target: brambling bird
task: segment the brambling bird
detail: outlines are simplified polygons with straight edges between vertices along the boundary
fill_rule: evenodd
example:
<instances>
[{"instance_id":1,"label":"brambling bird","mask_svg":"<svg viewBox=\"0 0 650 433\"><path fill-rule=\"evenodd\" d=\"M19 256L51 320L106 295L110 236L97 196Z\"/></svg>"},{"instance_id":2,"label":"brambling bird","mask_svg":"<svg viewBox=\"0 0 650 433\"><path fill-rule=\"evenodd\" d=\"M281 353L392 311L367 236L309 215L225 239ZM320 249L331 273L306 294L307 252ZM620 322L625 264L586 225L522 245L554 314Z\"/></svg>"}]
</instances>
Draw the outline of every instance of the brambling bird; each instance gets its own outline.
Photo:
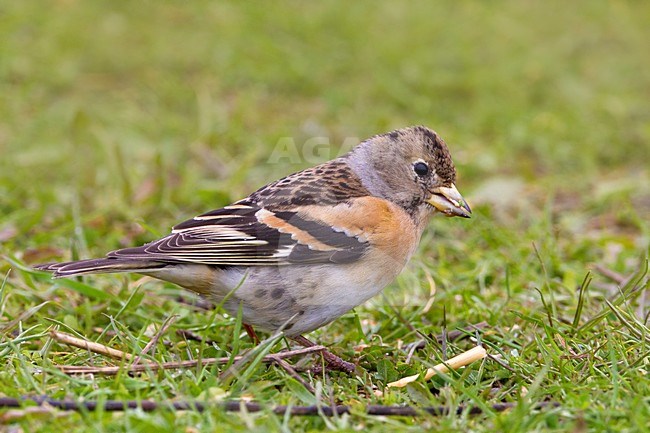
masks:
<instances>
[{"instance_id":1,"label":"brambling bird","mask_svg":"<svg viewBox=\"0 0 650 433\"><path fill-rule=\"evenodd\" d=\"M301 335L327 324L380 292L400 273L415 251L430 216L438 212L449 216L470 217L471 209L456 188L456 172L446 143L433 131L421 125L371 137L341 157L290 175L265 186L245 198L225 207L202 214L173 227L171 234L143 246L112 251L104 258L40 265L37 269L53 272L55 278L97 273L134 272L171 282L223 304L228 313L236 314L241 307L243 323L269 331L283 330L284 334L305 345L313 344ZM349 371L352 367L330 353L324 360Z\"/></svg>"}]
</instances>

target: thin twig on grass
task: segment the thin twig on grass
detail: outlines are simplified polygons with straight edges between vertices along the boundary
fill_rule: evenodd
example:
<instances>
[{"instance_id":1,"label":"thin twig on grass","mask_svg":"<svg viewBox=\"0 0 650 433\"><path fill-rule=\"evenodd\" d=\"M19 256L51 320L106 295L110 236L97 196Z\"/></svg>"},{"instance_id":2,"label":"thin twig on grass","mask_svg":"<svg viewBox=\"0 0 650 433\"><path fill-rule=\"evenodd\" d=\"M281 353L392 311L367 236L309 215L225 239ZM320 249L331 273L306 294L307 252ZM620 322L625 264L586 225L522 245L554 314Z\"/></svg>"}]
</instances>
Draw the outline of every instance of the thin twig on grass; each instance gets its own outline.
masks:
<instances>
[{"instance_id":1,"label":"thin twig on grass","mask_svg":"<svg viewBox=\"0 0 650 433\"><path fill-rule=\"evenodd\" d=\"M65 333L54 330L50 331L50 332L50 337L59 343L63 343L75 347L87 350L91 352L108 356L117 359L123 359L130 360L133 356L120 350L112 348L102 344L81 339Z\"/></svg>"},{"instance_id":2,"label":"thin twig on grass","mask_svg":"<svg viewBox=\"0 0 650 433\"><path fill-rule=\"evenodd\" d=\"M293 366L281 358L274 355L266 355L272 358L273 362L282 368L293 378L300 383L311 393L315 395L316 393L315 389L311 385L311 384L301 377L293 367Z\"/></svg>"},{"instance_id":3,"label":"thin twig on grass","mask_svg":"<svg viewBox=\"0 0 650 433\"><path fill-rule=\"evenodd\" d=\"M226 364L232 359L229 357L223 357L219 358L206 358L198 360L191 360L159 363L149 362L128 366L109 366L105 367L83 366L69 366L65 365L57 366L64 374L86 374L115 375L121 372L134 373L148 371L155 371L163 369L169 369L190 368L198 366L205 366L219 364ZM327 349L323 346L316 346L281 352L271 355L263 356L262 363L269 363L276 362L276 359L284 359L298 356L302 356L320 352ZM234 358L237 361L243 358L242 355Z\"/></svg>"}]
</instances>

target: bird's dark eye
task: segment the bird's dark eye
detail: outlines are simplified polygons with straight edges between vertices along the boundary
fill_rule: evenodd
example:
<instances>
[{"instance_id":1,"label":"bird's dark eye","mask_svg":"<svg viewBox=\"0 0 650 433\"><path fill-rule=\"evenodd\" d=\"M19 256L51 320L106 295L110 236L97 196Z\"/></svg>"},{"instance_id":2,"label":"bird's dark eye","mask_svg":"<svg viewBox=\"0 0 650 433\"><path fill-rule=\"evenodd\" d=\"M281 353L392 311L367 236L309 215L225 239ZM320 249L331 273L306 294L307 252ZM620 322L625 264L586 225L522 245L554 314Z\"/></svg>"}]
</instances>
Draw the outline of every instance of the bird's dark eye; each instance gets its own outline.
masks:
<instances>
[{"instance_id":1,"label":"bird's dark eye","mask_svg":"<svg viewBox=\"0 0 650 433\"><path fill-rule=\"evenodd\" d=\"M428 174L429 172L429 168L427 164L423 162L419 161L421 162L416 162L413 167L415 172L418 176L422 177Z\"/></svg>"}]
</instances>

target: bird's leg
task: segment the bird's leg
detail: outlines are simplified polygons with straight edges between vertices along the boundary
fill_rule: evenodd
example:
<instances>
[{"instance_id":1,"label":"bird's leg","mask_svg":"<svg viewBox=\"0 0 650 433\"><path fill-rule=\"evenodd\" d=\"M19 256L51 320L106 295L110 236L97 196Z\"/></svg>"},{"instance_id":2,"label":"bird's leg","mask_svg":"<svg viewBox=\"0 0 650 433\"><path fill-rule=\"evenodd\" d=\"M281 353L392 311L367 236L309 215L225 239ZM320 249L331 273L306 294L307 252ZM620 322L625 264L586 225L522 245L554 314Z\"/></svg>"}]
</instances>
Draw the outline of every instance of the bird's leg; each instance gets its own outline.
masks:
<instances>
[{"instance_id":1,"label":"bird's leg","mask_svg":"<svg viewBox=\"0 0 650 433\"><path fill-rule=\"evenodd\" d=\"M260 340L256 333L254 329L251 325L244 323L243 322L243 326L245 330L248 335L256 345L260 343Z\"/></svg>"},{"instance_id":2,"label":"bird's leg","mask_svg":"<svg viewBox=\"0 0 650 433\"><path fill-rule=\"evenodd\" d=\"M345 361L339 357L328 351L324 349L321 353L325 362L329 368L340 371L348 373L353 373L356 367L355 364ZM299 335L291 338L295 341L303 346L307 347L311 347L317 345L311 341L303 336Z\"/></svg>"}]
</instances>

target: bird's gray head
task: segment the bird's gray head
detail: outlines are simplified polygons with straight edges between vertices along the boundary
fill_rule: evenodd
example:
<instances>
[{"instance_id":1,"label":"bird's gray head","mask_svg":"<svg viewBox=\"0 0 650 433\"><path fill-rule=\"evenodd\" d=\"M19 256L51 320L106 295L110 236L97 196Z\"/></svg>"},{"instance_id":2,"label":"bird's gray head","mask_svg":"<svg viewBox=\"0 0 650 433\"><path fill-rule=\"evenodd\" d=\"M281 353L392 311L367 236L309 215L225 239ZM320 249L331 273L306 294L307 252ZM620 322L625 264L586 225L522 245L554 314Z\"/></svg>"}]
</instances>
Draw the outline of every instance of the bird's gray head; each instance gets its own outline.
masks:
<instances>
[{"instance_id":1,"label":"bird's gray head","mask_svg":"<svg viewBox=\"0 0 650 433\"><path fill-rule=\"evenodd\" d=\"M446 144L434 131L422 126L414 126L371 137L360 144L344 157L361 180L364 186L374 195L388 200L404 208L410 213L419 212L425 208L437 210L449 216L458 216L469 217L472 212L456 188L456 171Z\"/></svg>"}]
</instances>

